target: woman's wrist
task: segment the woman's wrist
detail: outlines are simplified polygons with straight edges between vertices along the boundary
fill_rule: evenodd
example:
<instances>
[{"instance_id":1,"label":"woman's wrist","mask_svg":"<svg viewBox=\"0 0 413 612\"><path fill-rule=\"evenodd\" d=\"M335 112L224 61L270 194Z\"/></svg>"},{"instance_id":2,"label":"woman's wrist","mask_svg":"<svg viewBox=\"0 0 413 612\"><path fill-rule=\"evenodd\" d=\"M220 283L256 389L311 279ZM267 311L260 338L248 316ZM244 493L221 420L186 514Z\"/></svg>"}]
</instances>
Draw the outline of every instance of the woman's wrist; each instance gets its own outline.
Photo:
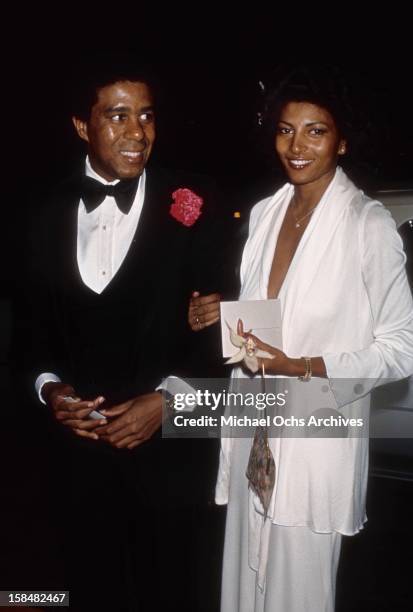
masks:
<instances>
[{"instance_id":1,"label":"woman's wrist","mask_svg":"<svg viewBox=\"0 0 413 612\"><path fill-rule=\"evenodd\" d=\"M286 375L293 377L297 377L304 376L307 370L305 358L288 358L287 370Z\"/></svg>"},{"instance_id":2,"label":"woman's wrist","mask_svg":"<svg viewBox=\"0 0 413 612\"><path fill-rule=\"evenodd\" d=\"M286 366L286 370L285 375L293 377L301 377L306 375L307 369L306 359L304 357L300 358L287 358ZM324 361L322 357L311 357L311 370L312 376L323 378L327 377L326 367Z\"/></svg>"}]
</instances>

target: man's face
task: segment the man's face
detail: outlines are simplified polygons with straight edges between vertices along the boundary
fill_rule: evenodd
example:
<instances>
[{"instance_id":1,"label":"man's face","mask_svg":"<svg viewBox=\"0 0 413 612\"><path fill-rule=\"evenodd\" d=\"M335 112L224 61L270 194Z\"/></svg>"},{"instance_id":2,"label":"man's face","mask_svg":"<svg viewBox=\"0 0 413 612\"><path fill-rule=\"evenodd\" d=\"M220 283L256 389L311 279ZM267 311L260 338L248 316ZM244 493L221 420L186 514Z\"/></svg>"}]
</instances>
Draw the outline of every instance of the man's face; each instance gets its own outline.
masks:
<instances>
[{"instance_id":1,"label":"man's face","mask_svg":"<svg viewBox=\"0 0 413 612\"><path fill-rule=\"evenodd\" d=\"M152 96L148 86L141 82L120 81L104 87L98 91L97 101L92 108L87 123L74 117L73 122L80 137L88 143L88 153L92 168L101 176L108 181L135 177L141 174L149 158L155 138L155 121Z\"/></svg>"}]
</instances>

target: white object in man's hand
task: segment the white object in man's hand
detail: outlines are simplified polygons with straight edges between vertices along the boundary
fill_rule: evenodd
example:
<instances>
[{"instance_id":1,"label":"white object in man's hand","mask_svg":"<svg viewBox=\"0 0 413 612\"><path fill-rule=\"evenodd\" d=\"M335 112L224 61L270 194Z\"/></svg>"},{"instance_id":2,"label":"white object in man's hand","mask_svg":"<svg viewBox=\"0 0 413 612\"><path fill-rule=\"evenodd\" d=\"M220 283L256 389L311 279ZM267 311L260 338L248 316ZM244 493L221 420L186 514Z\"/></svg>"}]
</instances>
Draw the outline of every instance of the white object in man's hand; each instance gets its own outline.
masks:
<instances>
[{"instance_id":1,"label":"white object in man's hand","mask_svg":"<svg viewBox=\"0 0 413 612\"><path fill-rule=\"evenodd\" d=\"M91 410L93 411L88 414L88 418L95 419L104 419L106 418L103 414L96 410ZM74 402L79 401L74 398L70 396L62 396L62 399L67 402Z\"/></svg>"}]
</instances>

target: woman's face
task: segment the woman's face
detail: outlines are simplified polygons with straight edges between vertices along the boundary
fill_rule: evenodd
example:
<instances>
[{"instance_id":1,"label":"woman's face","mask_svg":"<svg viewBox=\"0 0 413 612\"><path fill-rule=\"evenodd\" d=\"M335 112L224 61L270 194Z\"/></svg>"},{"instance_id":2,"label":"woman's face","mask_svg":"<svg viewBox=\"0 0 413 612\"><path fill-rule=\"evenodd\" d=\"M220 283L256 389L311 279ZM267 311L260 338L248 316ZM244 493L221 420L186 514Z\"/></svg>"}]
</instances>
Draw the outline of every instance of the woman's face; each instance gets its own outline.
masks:
<instances>
[{"instance_id":1,"label":"woman's face","mask_svg":"<svg viewBox=\"0 0 413 612\"><path fill-rule=\"evenodd\" d=\"M275 146L279 157L291 183L295 185L301 185L326 186L331 180L335 172L338 156L344 154L346 149L346 142L340 138L336 124L330 113L324 108L308 102L289 102L282 109L276 131Z\"/></svg>"}]
</instances>

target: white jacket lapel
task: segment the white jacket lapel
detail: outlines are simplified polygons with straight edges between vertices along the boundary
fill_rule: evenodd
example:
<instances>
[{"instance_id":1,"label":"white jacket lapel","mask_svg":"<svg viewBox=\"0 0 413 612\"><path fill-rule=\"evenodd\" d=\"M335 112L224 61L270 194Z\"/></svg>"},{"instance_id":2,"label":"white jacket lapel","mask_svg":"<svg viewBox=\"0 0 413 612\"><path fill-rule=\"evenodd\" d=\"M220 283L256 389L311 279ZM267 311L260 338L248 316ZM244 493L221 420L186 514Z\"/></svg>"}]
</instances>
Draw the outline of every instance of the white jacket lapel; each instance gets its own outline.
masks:
<instances>
[{"instance_id":1,"label":"white jacket lapel","mask_svg":"<svg viewBox=\"0 0 413 612\"><path fill-rule=\"evenodd\" d=\"M335 233L352 199L358 192L353 184L346 176L341 168L337 168L336 174L323 196L314 213L300 241L279 295L283 305L283 331L284 349L288 351L289 334L294 334L294 319L313 283L314 277L323 266L324 260L328 260L328 252L334 239ZM330 285L330 280L327 275L325 279L326 286Z\"/></svg>"}]
</instances>

